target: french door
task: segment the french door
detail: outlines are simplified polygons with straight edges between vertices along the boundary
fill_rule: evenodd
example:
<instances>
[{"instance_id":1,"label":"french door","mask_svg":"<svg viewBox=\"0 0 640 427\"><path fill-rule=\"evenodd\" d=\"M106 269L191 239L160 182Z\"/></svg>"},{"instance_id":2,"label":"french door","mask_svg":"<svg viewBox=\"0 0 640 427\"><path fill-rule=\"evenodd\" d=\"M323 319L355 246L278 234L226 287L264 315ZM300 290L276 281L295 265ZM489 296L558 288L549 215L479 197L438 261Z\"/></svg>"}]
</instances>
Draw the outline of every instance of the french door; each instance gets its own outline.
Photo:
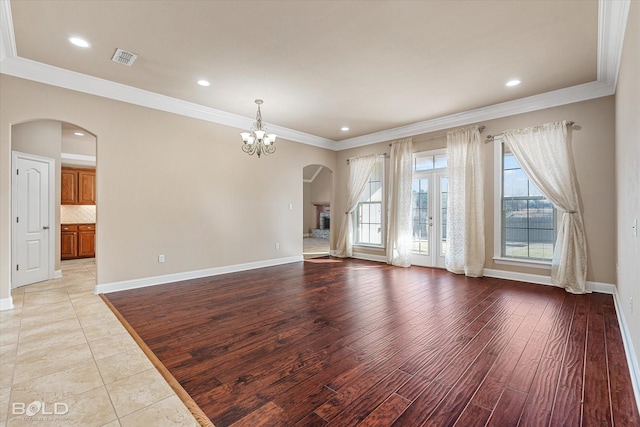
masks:
<instances>
[{"instance_id":1,"label":"french door","mask_svg":"<svg viewBox=\"0 0 640 427\"><path fill-rule=\"evenodd\" d=\"M448 180L445 169L440 171L414 172L412 195L413 248L412 259L412 264L429 267L445 267L445 257L447 249L446 236L447 199L448 195Z\"/></svg>"}]
</instances>

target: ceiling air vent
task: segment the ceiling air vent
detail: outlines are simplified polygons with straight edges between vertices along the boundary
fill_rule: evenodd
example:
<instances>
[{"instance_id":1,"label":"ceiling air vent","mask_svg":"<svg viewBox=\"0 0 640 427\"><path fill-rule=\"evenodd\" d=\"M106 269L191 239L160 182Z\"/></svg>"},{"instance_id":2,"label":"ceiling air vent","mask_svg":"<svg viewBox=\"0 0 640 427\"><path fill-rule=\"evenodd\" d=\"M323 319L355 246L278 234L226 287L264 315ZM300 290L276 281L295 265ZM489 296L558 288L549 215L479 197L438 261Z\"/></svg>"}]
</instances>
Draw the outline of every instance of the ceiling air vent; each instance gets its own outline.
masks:
<instances>
[{"instance_id":1,"label":"ceiling air vent","mask_svg":"<svg viewBox=\"0 0 640 427\"><path fill-rule=\"evenodd\" d=\"M138 56L136 54L117 48L112 58L112 61L129 66L133 66L132 65Z\"/></svg>"}]
</instances>

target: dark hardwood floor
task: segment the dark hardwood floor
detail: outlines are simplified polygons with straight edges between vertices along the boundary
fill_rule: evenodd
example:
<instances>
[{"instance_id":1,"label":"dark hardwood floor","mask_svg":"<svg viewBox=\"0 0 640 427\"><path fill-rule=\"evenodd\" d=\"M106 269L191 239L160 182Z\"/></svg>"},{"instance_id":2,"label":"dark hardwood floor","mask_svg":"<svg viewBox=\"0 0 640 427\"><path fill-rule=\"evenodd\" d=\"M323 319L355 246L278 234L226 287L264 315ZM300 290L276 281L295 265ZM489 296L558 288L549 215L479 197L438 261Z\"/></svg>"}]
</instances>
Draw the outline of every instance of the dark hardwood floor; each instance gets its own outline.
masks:
<instances>
[{"instance_id":1,"label":"dark hardwood floor","mask_svg":"<svg viewBox=\"0 0 640 427\"><path fill-rule=\"evenodd\" d=\"M572 295L559 288L486 278L465 278L442 270L414 267L405 269L359 260L314 259L299 263L108 294L108 299L216 426L484 426L583 426L598 425L635 426L640 425L612 296L602 294Z\"/></svg>"}]
</instances>

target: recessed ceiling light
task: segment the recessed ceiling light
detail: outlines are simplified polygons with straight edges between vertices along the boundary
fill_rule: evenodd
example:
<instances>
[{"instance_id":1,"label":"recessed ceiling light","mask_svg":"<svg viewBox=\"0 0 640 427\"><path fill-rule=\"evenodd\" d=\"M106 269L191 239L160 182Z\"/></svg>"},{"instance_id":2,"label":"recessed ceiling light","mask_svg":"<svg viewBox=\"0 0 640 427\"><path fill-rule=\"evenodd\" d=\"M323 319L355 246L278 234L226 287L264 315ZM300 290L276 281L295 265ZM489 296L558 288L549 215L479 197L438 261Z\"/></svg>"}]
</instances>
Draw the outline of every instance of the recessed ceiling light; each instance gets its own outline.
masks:
<instances>
[{"instance_id":1,"label":"recessed ceiling light","mask_svg":"<svg viewBox=\"0 0 640 427\"><path fill-rule=\"evenodd\" d=\"M521 84L521 81L517 79L515 79L508 81L506 84L507 87L513 87L518 85Z\"/></svg>"},{"instance_id":2,"label":"recessed ceiling light","mask_svg":"<svg viewBox=\"0 0 640 427\"><path fill-rule=\"evenodd\" d=\"M81 132L74 132L74 135L79 136L84 136L85 134Z\"/></svg>"},{"instance_id":3,"label":"recessed ceiling light","mask_svg":"<svg viewBox=\"0 0 640 427\"><path fill-rule=\"evenodd\" d=\"M83 39L78 37L70 37L69 36L68 41L76 46L84 48L87 48L91 46L90 43Z\"/></svg>"},{"instance_id":4,"label":"recessed ceiling light","mask_svg":"<svg viewBox=\"0 0 640 427\"><path fill-rule=\"evenodd\" d=\"M348 131L349 129L349 127L345 126L344 125L341 129L341 131Z\"/></svg>"},{"instance_id":5,"label":"recessed ceiling light","mask_svg":"<svg viewBox=\"0 0 640 427\"><path fill-rule=\"evenodd\" d=\"M202 79L197 81L197 84L201 86L206 87L210 86L210 82L206 80Z\"/></svg>"}]
</instances>

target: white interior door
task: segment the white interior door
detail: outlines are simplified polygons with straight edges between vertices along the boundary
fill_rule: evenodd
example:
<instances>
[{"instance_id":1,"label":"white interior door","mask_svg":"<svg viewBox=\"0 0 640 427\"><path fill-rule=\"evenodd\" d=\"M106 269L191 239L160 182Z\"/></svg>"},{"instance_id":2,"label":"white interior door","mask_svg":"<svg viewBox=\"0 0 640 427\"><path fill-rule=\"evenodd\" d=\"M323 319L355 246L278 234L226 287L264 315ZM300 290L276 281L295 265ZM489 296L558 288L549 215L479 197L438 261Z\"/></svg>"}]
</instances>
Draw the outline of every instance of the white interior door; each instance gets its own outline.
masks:
<instances>
[{"instance_id":1,"label":"white interior door","mask_svg":"<svg viewBox=\"0 0 640 427\"><path fill-rule=\"evenodd\" d=\"M54 277L55 238L52 227L54 222L53 205L54 160L28 154L13 152L13 191L12 195L13 215L13 227L12 288L51 279Z\"/></svg>"},{"instance_id":2,"label":"white interior door","mask_svg":"<svg viewBox=\"0 0 640 427\"><path fill-rule=\"evenodd\" d=\"M436 172L426 172L414 173L413 186L412 214L413 228L413 245L412 264L429 267L445 267L446 243L446 216L448 189L448 182L445 170Z\"/></svg>"}]
</instances>

